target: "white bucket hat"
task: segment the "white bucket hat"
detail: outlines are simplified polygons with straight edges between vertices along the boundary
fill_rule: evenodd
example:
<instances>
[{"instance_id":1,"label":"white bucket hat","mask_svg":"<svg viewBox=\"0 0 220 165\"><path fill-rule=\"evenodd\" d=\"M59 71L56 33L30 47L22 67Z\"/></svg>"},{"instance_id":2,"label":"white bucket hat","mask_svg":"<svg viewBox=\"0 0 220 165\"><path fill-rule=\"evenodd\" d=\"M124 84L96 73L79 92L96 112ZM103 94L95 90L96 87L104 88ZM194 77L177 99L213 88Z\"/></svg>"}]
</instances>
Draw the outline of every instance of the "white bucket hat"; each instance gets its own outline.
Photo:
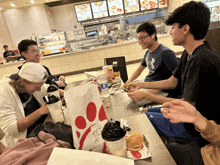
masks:
<instances>
[{"instance_id":1,"label":"white bucket hat","mask_svg":"<svg viewBox=\"0 0 220 165\"><path fill-rule=\"evenodd\" d=\"M17 80L20 78L22 78L30 82L38 83L41 82L45 82L49 76L45 68L41 65L37 63L29 62L28 62L24 64L21 68L19 72L15 74L13 74L9 77L12 79Z\"/></svg>"}]
</instances>

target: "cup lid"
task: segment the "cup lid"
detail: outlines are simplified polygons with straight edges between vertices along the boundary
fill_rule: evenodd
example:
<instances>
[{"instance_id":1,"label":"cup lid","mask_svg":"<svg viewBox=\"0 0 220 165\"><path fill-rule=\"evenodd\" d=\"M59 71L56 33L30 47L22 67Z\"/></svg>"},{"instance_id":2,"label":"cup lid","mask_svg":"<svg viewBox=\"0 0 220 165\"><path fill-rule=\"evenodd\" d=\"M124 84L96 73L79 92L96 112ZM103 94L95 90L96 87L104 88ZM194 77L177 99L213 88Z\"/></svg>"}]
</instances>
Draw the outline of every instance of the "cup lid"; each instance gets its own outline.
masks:
<instances>
[{"instance_id":1,"label":"cup lid","mask_svg":"<svg viewBox=\"0 0 220 165\"><path fill-rule=\"evenodd\" d=\"M117 121L111 119L111 121L107 122L104 127L101 134L103 139L107 141L116 141L124 137L126 133L126 130L125 130L120 127L120 123L121 122Z\"/></svg>"},{"instance_id":2,"label":"cup lid","mask_svg":"<svg viewBox=\"0 0 220 165\"><path fill-rule=\"evenodd\" d=\"M58 96L52 95L48 95L48 100L47 104L52 104L58 102L60 100Z\"/></svg>"},{"instance_id":3,"label":"cup lid","mask_svg":"<svg viewBox=\"0 0 220 165\"><path fill-rule=\"evenodd\" d=\"M47 92L53 92L58 90L58 87L55 85L51 85L47 88Z\"/></svg>"}]
</instances>

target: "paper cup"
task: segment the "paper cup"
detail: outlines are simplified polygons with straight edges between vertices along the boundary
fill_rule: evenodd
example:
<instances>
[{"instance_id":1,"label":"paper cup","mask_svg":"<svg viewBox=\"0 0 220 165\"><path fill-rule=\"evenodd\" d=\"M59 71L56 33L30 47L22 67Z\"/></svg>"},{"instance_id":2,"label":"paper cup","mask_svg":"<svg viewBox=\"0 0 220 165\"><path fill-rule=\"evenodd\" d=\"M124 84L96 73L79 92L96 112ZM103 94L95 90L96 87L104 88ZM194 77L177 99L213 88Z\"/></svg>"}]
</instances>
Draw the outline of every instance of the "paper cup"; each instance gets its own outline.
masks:
<instances>
[{"instance_id":1,"label":"paper cup","mask_svg":"<svg viewBox=\"0 0 220 165\"><path fill-rule=\"evenodd\" d=\"M107 151L109 154L121 157L127 157L126 142L126 138L124 135L124 137L116 141L105 141L107 147Z\"/></svg>"},{"instance_id":2,"label":"paper cup","mask_svg":"<svg viewBox=\"0 0 220 165\"><path fill-rule=\"evenodd\" d=\"M60 122L64 122L64 118L62 108L62 102L59 100L58 102L51 104L47 104L48 107L54 123Z\"/></svg>"},{"instance_id":3,"label":"paper cup","mask_svg":"<svg viewBox=\"0 0 220 165\"><path fill-rule=\"evenodd\" d=\"M71 125L71 122L69 112L67 108L66 107L63 111L64 119L64 124L69 125Z\"/></svg>"},{"instance_id":4,"label":"paper cup","mask_svg":"<svg viewBox=\"0 0 220 165\"><path fill-rule=\"evenodd\" d=\"M53 95L58 97L59 99L60 97L59 90L58 90L51 92L47 92L48 95Z\"/></svg>"}]
</instances>

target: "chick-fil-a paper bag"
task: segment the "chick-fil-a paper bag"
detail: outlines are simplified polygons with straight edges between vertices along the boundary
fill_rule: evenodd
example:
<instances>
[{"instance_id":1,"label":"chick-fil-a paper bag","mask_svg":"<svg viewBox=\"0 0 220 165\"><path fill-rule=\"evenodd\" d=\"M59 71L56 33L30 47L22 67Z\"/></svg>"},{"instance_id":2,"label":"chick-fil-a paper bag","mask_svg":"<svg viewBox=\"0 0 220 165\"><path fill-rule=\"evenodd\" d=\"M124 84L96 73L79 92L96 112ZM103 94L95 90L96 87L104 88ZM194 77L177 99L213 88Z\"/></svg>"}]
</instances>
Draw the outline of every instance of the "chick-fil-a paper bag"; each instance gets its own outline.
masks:
<instances>
[{"instance_id":1,"label":"chick-fil-a paper bag","mask_svg":"<svg viewBox=\"0 0 220 165\"><path fill-rule=\"evenodd\" d=\"M73 134L73 140L75 148L79 150L85 150L99 152L105 152L106 148L104 141L101 136L101 132L107 120L105 112L100 95L98 90L97 85L88 83L81 85L74 87L66 91L65 91L64 95L69 113L70 117L72 130Z\"/></svg>"}]
</instances>

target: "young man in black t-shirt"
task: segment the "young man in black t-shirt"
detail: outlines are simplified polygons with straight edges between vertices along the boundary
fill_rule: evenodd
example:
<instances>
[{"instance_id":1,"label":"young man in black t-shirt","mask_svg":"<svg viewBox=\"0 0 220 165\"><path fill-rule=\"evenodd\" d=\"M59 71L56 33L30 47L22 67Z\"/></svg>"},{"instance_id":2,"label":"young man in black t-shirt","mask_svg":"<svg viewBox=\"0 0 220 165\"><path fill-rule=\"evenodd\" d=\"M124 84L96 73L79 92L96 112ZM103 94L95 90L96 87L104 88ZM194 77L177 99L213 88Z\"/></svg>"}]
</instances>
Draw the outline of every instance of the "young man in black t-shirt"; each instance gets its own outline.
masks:
<instances>
[{"instance_id":1,"label":"young man in black t-shirt","mask_svg":"<svg viewBox=\"0 0 220 165\"><path fill-rule=\"evenodd\" d=\"M40 62L41 54L37 46L37 42L33 40L25 39L26 40L22 40L18 45L18 48L20 53L23 58L24 56L25 61L28 62L34 62L38 63ZM43 66L47 71L49 75L49 77L46 82L46 84L51 84L55 85L61 89L63 89L65 88L67 84L65 82L65 77L61 75L57 76L52 75L49 69L45 66ZM19 69L23 66L21 66L17 68L19 68Z\"/></svg>"},{"instance_id":2,"label":"young man in black t-shirt","mask_svg":"<svg viewBox=\"0 0 220 165\"><path fill-rule=\"evenodd\" d=\"M7 45L4 45L3 47L5 51L3 54L4 59L8 62L10 61L14 61L16 58L16 53L15 55L14 51L10 50L9 49Z\"/></svg>"},{"instance_id":3,"label":"young man in black t-shirt","mask_svg":"<svg viewBox=\"0 0 220 165\"><path fill-rule=\"evenodd\" d=\"M127 84L135 87L133 90L140 88L159 89L172 89L178 87L180 96L178 97L187 101L196 107L197 110L204 116L210 120L214 120L218 125L220 122L218 110L220 109L220 105L219 98L215 96L220 93L220 60L218 56L211 48L208 43L203 41L204 38L208 30L210 22L210 12L207 6L200 2L191 1L176 9L170 16L166 22L167 25L173 25L170 33L174 45L182 45L185 49L183 53L179 64L171 77L166 80L154 82L145 82L133 83ZM176 137L191 139L201 139L200 135L194 128L193 124L183 123L173 124L167 119L165 119L161 113L146 112L147 115L157 131L161 136ZM153 96L156 101L167 102L173 100L173 98L166 98L158 96ZM143 95L147 99L151 95Z\"/></svg>"}]
</instances>

